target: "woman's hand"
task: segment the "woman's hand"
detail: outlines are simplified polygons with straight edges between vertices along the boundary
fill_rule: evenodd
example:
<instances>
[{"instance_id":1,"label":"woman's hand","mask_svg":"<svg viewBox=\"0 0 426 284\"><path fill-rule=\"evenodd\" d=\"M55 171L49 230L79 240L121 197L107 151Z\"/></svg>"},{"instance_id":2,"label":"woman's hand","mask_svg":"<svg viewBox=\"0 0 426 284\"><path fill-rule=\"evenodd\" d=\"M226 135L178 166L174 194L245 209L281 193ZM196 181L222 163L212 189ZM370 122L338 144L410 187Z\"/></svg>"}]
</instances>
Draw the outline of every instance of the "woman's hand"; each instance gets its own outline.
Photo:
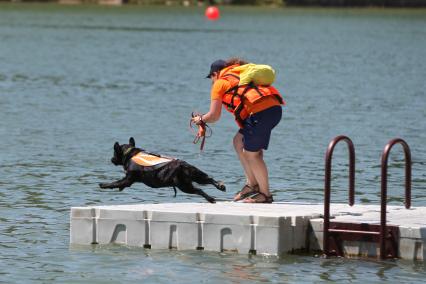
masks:
<instances>
[{"instance_id":1,"label":"woman's hand","mask_svg":"<svg viewBox=\"0 0 426 284\"><path fill-rule=\"evenodd\" d=\"M194 115L191 119L192 123L194 123L197 125L208 123L213 123L219 120L219 119L221 115L221 111L222 101L220 100L212 100L210 106L210 111L205 114L200 114L198 113Z\"/></svg>"},{"instance_id":2,"label":"woman's hand","mask_svg":"<svg viewBox=\"0 0 426 284\"><path fill-rule=\"evenodd\" d=\"M204 123L202 119L202 115L195 115L195 116L191 118L192 122L196 124L196 125L200 125Z\"/></svg>"}]
</instances>

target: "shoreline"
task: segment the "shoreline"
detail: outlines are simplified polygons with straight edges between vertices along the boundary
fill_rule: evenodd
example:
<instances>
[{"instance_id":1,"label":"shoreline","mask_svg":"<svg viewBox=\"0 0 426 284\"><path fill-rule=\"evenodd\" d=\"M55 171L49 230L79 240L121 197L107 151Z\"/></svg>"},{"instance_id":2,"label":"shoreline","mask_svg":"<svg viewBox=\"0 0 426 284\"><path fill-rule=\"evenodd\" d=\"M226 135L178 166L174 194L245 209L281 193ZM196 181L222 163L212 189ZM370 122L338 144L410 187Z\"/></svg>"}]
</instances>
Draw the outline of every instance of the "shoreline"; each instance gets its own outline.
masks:
<instances>
[{"instance_id":1,"label":"shoreline","mask_svg":"<svg viewBox=\"0 0 426 284\"><path fill-rule=\"evenodd\" d=\"M206 7L210 5L221 6L236 7L240 6L247 7L269 7L292 8L370 8L401 9L399 8L407 9L426 8L426 0L219 0L215 1L181 0L52 0L42 1L20 0L2 1L0 0L0 4L49 4L72 5L92 5L127 6L170 6L199 7Z\"/></svg>"}]
</instances>

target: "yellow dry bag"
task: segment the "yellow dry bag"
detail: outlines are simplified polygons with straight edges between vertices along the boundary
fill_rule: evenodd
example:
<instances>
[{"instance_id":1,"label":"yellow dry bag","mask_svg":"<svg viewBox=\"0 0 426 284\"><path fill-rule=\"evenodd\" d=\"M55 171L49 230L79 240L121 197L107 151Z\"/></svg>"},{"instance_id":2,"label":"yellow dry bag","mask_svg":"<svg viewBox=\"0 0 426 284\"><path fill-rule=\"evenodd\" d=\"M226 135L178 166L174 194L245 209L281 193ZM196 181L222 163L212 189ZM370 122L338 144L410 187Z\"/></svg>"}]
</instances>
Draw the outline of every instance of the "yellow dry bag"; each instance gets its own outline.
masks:
<instances>
[{"instance_id":1,"label":"yellow dry bag","mask_svg":"<svg viewBox=\"0 0 426 284\"><path fill-rule=\"evenodd\" d=\"M271 66L267 65L249 63L232 69L240 72L240 77L239 86L248 84L252 82L256 85L263 85L267 86L272 84L275 79L275 70Z\"/></svg>"}]
</instances>

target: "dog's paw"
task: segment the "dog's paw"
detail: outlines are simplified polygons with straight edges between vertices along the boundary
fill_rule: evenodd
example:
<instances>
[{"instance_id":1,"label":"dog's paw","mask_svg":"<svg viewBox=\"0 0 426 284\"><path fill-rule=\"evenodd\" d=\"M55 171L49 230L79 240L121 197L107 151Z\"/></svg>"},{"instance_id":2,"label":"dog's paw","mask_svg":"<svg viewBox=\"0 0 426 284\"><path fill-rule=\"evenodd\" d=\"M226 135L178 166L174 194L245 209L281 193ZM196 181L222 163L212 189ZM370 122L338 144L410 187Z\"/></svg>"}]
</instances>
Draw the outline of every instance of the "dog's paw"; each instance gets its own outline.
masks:
<instances>
[{"instance_id":1,"label":"dog's paw","mask_svg":"<svg viewBox=\"0 0 426 284\"><path fill-rule=\"evenodd\" d=\"M214 203L212 204L216 203L216 200L214 198L210 198L206 200L210 203Z\"/></svg>"},{"instance_id":2,"label":"dog's paw","mask_svg":"<svg viewBox=\"0 0 426 284\"><path fill-rule=\"evenodd\" d=\"M99 183L99 187L104 189L107 188L108 188L106 183Z\"/></svg>"},{"instance_id":3,"label":"dog's paw","mask_svg":"<svg viewBox=\"0 0 426 284\"><path fill-rule=\"evenodd\" d=\"M220 181L219 183L218 181L218 187L216 187L220 190L225 192L226 191L226 187L224 183L225 182Z\"/></svg>"}]
</instances>

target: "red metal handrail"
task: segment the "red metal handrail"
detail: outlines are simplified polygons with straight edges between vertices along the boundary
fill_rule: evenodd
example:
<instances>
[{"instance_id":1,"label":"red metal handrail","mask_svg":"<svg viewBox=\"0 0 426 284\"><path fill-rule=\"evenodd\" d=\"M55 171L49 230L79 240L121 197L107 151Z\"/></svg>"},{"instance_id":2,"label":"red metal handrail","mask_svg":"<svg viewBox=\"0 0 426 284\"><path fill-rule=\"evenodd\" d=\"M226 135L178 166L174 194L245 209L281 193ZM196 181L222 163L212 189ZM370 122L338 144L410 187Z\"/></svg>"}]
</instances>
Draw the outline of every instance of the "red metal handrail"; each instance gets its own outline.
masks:
<instances>
[{"instance_id":1,"label":"red metal handrail","mask_svg":"<svg viewBox=\"0 0 426 284\"><path fill-rule=\"evenodd\" d=\"M350 138L346 136L341 135L336 137L330 142L326 153L325 160L325 171L324 204L323 245L323 250L325 255L330 255L329 246L330 209L331 176L332 160L332 156L335 146L342 140L346 142L348 146L349 154L349 204L351 207L354 203L355 187L355 151L354 146Z\"/></svg>"},{"instance_id":2,"label":"red metal handrail","mask_svg":"<svg viewBox=\"0 0 426 284\"><path fill-rule=\"evenodd\" d=\"M407 143L403 139L397 138L390 141L385 147L382 155L381 164L381 215L380 238L380 258L382 259L386 258L385 251L386 227L386 217L387 195L387 178L388 160L389 154L392 148L396 144L401 144L403 148L405 157L405 206L408 210L411 205L411 166L412 162L410 149Z\"/></svg>"}]
</instances>

